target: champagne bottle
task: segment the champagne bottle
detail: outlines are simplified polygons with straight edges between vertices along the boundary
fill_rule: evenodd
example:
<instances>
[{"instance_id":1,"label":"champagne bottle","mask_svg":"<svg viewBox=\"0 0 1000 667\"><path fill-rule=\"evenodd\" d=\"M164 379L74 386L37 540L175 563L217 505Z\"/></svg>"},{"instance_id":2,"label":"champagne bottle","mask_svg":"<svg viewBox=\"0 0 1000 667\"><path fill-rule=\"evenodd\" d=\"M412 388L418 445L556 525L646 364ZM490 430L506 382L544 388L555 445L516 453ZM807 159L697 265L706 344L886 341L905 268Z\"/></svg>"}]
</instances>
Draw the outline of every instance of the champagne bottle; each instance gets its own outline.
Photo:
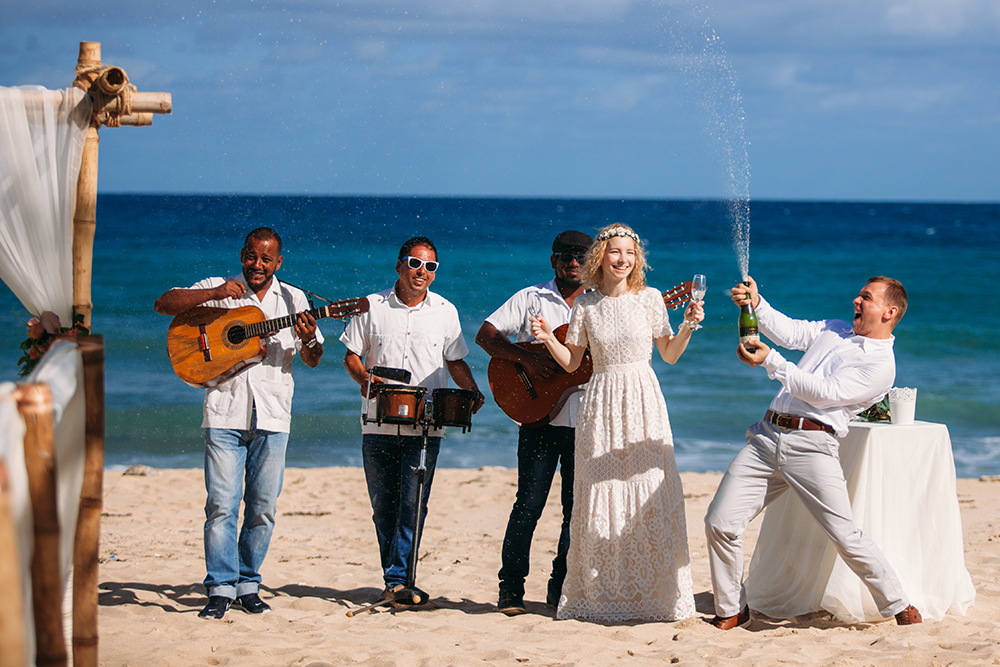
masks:
<instances>
[{"instance_id":1,"label":"champagne bottle","mask_svg":"<svg viewBox=\"0 0 1000 667\"><path fill-rule=\"evenodd\" d=\"M748 303L741 306L741 310L739 318L739 332L740 342L744 344L747 351L751 353L757 352L758 347L753 344L759 341L758 319L748 293ZM749 286L748 282L743 284Z\"/></svg>"}]
</instances>

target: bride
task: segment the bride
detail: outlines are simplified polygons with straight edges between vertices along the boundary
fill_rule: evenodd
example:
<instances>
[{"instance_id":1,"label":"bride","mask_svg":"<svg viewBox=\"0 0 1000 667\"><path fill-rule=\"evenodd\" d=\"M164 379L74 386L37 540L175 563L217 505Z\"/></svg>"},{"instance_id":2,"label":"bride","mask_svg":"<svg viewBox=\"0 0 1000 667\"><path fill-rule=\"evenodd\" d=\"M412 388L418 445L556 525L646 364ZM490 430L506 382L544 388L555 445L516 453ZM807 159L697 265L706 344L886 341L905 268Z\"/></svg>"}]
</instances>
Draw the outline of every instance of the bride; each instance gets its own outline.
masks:
<instances>
[{"instance_id":1,"label":"bride","mask_svg":"<svg viewBox=\"0 0 1000 667\"><path fill-rule=\"evenodd\" d=\"M602 229L585 260L585 283L594 289L575 300L564 345L557 340L545 318L533 318L533 332L565 370L575 371L589 345L595 369L584 396L576 428L574 498L567 574L557 612L558 619L575 618L603 621L686 619L695 613L681 481L675 463L672 437L665 401L650 363L653 345L669 365L679 360L703 315L702 302L690 302L678 333L674 335L661 294L645 284L645 256L641 240L631 228L619 223Z\"/></svg>"}]
</instances>

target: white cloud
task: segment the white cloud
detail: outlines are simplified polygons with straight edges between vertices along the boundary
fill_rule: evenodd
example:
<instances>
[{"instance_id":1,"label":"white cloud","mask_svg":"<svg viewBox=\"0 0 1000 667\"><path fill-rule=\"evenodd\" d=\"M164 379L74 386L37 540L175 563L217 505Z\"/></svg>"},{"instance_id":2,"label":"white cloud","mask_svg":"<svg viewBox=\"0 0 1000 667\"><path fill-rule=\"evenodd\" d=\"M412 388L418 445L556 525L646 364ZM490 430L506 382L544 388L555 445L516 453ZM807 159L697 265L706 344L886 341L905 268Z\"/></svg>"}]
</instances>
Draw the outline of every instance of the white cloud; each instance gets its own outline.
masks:
<instances>
[{"instance_id":1,"label":"white cloud","mask_svg":"<svg viewBox=\"0 0 1000 667\"><path fill-rule=\"evenodd\" d=\"M982 23L991 24L994 29L1000 29L1000 1L984 2L980 0L905 0L891 2L884 12L884 18L887 29L893 34L904 35L925 36L935 38L953 38L967 32L975 32L985 27Z\"/></svg>"}]
</instances>

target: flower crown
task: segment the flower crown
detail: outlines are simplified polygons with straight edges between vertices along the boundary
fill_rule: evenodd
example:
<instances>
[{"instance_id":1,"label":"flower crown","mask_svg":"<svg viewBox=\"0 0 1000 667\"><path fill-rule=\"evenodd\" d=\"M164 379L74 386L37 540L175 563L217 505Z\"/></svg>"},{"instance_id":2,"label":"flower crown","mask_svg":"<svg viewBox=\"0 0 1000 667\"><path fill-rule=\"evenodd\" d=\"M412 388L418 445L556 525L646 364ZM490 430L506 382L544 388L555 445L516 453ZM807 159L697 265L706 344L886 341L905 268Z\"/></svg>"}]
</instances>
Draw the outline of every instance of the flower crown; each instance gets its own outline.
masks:
<instances>
[{"instance_id":1,"label":"flower crown","mask_svg":"<svg viewBox=\"0 0 1000 667\"><path fill-rule=\"evenodd\" d=\"M632 230L622 226L618 226L608 229L600 233L597 238L598 241L605 241L615 236L632 238L637 244L640 240L637 234Z\"/></svg>"}]
</instances>

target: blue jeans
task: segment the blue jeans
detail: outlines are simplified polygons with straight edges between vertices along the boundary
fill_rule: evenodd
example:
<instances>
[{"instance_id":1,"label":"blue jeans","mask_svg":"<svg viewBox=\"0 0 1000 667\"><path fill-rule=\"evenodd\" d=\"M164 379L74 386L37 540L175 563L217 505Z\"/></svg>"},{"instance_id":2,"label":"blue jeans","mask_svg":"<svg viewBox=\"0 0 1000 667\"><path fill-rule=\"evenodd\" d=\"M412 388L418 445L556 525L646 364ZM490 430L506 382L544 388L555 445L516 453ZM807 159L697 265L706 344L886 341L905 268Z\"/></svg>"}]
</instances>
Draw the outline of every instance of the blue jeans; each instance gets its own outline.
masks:
<instances>
[{"instance_id":1,"label":"blue jeans","mask_svg":"<svg viewBox=\"0 0 1000 667\"><path fill-rule=\"evenodd\" d=\"M274 525L277 499L282 487L288 433L270 432L256 429L246 430L207 428L205 432L205 480L207 495L205 510L204 541L207 575L204 581L209 596L235 597L257 592L261 581L260 568L267 553ZM245 501L245 512L242 526L237 540L238 518L241 500Z\"/></svg>"},{"instance_id":2,"label":"blue jeans","mask_svg":"<svg viewBox=\"0 0 1000 667\"><path fill-rule=\"evenodd\" d=\"M419 544L414 545L415 510L417 499L417 468L419 464L422 436L406 436L402 437L372 434L364 434L363 439L363 462L378 543L385 585L392 587L406 584L409 564L413 553L419 549ZM421 531L423 526L441 438L428 438L425 483L421 512Z\"/></svg>"},{"instance_id":3,"label":"blue jeans","mask_svg":"<svg viewBox=\"0 0 1000 667\"><path fill-rule=\"evenodd\" d=\"M566 560L569 547L573 496L575 430L567 427L546 426L539 428L520 428L518 447L518 487L515 502L510 515L502 547L502 567L499 574L501 594L524 595L524 582L529 573L529 552L534 531L545 506L557 466L561 473L561 497L563 518L556 556L553 561L549 589L558 592L566 575Z\"/></svg>"}]
</instances>

